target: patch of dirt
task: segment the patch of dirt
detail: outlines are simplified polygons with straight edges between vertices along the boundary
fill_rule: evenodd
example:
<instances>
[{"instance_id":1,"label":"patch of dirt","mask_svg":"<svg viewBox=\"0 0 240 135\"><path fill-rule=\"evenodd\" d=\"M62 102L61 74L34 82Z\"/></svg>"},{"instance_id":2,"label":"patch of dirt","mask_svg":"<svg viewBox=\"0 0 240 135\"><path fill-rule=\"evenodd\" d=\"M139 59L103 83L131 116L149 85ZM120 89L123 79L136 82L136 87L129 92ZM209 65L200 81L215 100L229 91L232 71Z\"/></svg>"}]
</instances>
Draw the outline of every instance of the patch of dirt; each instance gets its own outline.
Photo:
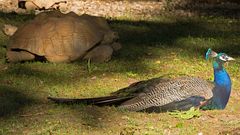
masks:
<instances>
[{"instance_id":1,"label":"patch of dirt","mask_svg":"<svg viewBox=\"0 0 240 135\"><path fill-rule=\"evenodd\" d=\"M136 0L132 1L128 0L71 0L66 0L67 4L60 6L60 10L65 13L72 11L78 14L88 14L97 16L112 17L120 17L125 16L130 17L147 18L155 16L158 16L162 14L174 14L186 16L191 16L196 15L203 16L201 15L219 16L235 18L240 18L240 3L233 0L228 1L224 0L202 0L200 1L186 0ZM17 5L17 0L0 0L0 10L4 12L8 12L27 13L26 10L18 9ZM50 3L57 0L49 0L49 4ZM43 0L37 0L39 1L45 1ZM44 2L42 3L44 6Z\"/></svg>"},{"instance_id":2,"label":"patch of dirt","mask_svg":"<svg viewBox=\"0 0 240 135\"><path fill-rule=\"evenodd\" d=\"M219 133L219 135L240 135L240 128L235 128L227 130L226 130Z\"/></svg>"}]
</instances>

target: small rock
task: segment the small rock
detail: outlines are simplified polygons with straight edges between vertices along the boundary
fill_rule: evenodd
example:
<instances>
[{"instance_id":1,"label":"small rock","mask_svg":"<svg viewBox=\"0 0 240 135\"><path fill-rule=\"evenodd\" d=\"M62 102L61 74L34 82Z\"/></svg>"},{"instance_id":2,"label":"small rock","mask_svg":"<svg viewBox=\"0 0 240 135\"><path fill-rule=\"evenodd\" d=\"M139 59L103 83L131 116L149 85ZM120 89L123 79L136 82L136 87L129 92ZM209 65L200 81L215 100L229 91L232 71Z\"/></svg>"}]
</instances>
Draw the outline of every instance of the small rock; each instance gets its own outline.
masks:
<instances>
[{"instance_id":1,"label":"small rock","mask_svg":"<svg viewBox=\"0 0 240 135\"><path fill-rule=\"evenodd\" d=\"M95 80L98 78L95 76L94 76L90 79Z\"/></svg>"}]
</instances>

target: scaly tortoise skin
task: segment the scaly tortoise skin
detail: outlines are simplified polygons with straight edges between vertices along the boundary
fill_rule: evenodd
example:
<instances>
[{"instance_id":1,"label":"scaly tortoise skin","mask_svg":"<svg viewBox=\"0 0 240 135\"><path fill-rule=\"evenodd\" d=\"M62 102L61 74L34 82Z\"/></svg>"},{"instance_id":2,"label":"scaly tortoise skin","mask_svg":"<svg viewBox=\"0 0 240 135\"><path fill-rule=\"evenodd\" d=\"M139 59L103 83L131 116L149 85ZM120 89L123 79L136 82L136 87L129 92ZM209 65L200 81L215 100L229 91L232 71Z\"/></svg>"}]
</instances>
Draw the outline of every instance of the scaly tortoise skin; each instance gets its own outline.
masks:
<instances>
[{"instance_id":1,"label":"scaly tortoise skin","mask_svg":"<svg viewBox=\"0 0 240 135\"><path fill-rule=\"evenodd\" d=\"M50 12L41 13L32 20L28 22L19 28L10 38L9 44L7 47L7 52L6 57L9 62L14 62L32 60L39 58L44 58L48 61L53 62L70 62L79 59L90 59L97 62L102 62L110 60L112 55L113 51L121 48L121 45L119 43L115 42L118 38L118 34L112 31L104 18L87 15L86 14L79 16L75 13L71 12L67 14L63 14L57 11L52 11Z\"/></svg>"}]
</instances>

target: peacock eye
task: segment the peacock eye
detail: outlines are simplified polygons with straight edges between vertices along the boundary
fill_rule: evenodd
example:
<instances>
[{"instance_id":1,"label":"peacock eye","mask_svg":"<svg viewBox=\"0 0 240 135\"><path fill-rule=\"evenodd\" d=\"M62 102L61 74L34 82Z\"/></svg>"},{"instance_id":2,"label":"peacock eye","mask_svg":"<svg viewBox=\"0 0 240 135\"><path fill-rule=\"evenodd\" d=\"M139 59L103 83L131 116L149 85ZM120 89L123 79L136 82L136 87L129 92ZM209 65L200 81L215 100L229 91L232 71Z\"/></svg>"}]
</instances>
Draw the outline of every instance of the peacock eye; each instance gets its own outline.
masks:
<instances>
[{"instance_id":1,"label":"peacock eye","mask_svg":"<svg viewBox=\"0 0 240 135\"><path fill-rule=\"evenodd\" d=\"M219 60L226 61L228 60L228 58L225 54L222 54L222 56L221 54L219 58L221 59Z\"/></svg>"}]
</instances>

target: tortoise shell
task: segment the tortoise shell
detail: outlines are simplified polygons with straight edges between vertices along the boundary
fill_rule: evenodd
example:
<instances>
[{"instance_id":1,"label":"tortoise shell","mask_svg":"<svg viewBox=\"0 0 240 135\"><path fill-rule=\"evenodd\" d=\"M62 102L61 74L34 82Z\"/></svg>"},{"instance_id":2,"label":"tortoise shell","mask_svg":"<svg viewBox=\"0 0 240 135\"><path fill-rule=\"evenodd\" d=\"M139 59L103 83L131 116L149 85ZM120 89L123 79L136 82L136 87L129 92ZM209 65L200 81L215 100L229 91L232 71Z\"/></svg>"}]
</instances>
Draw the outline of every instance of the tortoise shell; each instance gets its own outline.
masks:
<instances>
[{"instance_id":1,"label":"tortoise shell","mask_svg":"<svg viewBox=\"0 0 240 135\"><path fill-rule=\"evenodd\" d=\"M34 59L37 56L45 57L47 61L54 62L69 62L84 57L88 50L99 44L108 44L113 43L116 38L118 38L117 34L110 29L105 19L104 18L87 15L78 16L77 14L73 13L63 14L59 12L52 12L48 13L41 13L32 20L26 23L18 29L10 39L9 44L7 47L7 58L9 62L21 61Z\"/></svg>"}]
</instances>

